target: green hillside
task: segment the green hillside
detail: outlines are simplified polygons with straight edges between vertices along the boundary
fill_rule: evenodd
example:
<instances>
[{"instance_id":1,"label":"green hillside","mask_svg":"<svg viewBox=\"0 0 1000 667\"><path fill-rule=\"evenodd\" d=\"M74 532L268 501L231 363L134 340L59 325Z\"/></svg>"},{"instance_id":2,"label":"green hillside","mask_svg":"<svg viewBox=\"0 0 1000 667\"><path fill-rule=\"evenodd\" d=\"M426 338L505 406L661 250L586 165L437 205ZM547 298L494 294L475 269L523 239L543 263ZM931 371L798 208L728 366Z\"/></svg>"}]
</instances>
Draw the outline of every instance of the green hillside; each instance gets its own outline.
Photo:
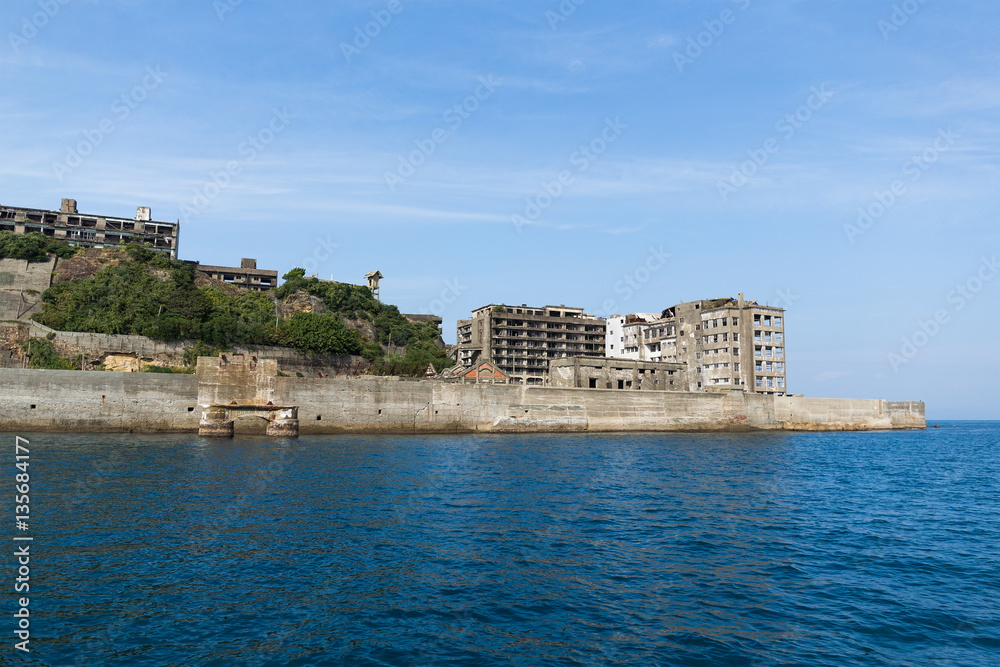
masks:
<instances>
[{"instance_id":1,"label":"green hillside","mask_svg":"<svg viewBox=\"0 0 1000 667\"><path fill-rule=\"evenodd\" d=\"M379 303L365 287L305 278L303 269L295 269L284 276L284 284L274 293L242 290L215 283L198 287L194 267L147 248L131 245L111 251L115 257L91 277L54 283L43 295L43 310L33 319L57 330L98 333L143 335L161 341L196 340L199 354L226 349L234 345L278 345L312 353L361 355L375 363L373 367L416 373L431 363L439 370L453 363L436 344L441 332L431 323L410 323L395 306ZM298 312L287 318L276 318L277 302L301 291L322 299L327 312L320 314ZM343 318L372 322L377 343L345 325ZM385 360L381 344L407 347L404 356Z\"/></svg>"}]
</instances>

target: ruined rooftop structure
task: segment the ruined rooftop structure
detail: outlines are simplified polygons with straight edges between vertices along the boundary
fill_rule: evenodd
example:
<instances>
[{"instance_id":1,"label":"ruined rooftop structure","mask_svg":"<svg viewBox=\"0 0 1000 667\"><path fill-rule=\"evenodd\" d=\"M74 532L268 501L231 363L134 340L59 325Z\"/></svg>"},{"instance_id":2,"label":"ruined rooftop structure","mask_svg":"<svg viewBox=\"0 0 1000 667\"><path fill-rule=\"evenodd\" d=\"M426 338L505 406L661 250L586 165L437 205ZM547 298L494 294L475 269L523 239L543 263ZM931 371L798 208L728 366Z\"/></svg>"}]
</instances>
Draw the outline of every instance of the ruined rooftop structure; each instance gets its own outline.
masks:
<instances>
[{"instance_id":1,"label":"ruined rooftop structure","mask_svg":"<svg viewBox=\"0 0 1000 667\"><path fill-rule=\"evenodd\" d=\"M74 246L91 247L112 247L129 243L136 243L170 255L175 260L178 256L179 222L164 222L152 221L150 207L139 206L134 220L111 216L79 213L76 199L62 199L60 211L4 206L0 206L0 231L9 231L19 234L37 232L49 237L65 241Z\"/></svg>"},{"instance_id":2,"label":"ruined rooftop structure","mask_svg":"<svg viewBox=\"0 0 1000 667\"><path fill-rule=\"evenodd\" d=\"M261 291L277 289L278 279L278 271L262 270L257 268L257 260L253 258L242 258L240 268L234 267L204 265L194 261L196 269L209 275L214 279L239 287Z\"/></svg>"}]
</instances>

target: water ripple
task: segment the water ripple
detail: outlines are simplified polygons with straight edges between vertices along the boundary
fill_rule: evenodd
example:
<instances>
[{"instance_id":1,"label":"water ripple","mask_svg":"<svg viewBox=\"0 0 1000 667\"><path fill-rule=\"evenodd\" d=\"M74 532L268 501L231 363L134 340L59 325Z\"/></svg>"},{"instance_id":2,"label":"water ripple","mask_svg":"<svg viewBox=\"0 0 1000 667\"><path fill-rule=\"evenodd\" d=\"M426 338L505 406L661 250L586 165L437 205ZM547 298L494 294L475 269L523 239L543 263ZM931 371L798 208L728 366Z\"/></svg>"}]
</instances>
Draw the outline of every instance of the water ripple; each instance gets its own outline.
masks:
<instances>
[{"instance_id":1,"label":"water ripple","mask_svg":"<svg viewBox=\"0 0 1000 667\"><path fill-rule=\"evenodd\" d=\"M223 442L184 436L71 436L40 434L32 437L32 480L37 507L33 559L33 659L18 664L73 665L963 665L1000 665L1000 424L966 422L955 428L908 433L446 437L308 437L286 442L250 437Z\"/></svg>"}]
</instances>

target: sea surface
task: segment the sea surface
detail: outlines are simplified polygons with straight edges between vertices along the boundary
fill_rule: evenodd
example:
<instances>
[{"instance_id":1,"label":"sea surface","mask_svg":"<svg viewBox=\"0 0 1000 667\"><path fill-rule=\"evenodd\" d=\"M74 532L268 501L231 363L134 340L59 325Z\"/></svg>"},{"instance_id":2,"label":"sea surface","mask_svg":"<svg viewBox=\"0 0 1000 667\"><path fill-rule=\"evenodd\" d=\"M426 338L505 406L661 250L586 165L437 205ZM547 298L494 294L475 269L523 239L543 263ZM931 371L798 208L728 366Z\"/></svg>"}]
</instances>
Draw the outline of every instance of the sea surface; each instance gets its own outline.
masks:
<instances>
[{"instance_id":1,"label":"sea surface","mask_svg":"<svg viewBox=\"0 0 1000 667\"><path fill-rule=\"evenodd\" d=\"M1000 422L941 422L941 428L893 433L661 434L407 437L327 436L280 440L242 436L230 441L171 436L29 434L31 489L31 544L31 655L15 651L12 614L0 614L0 664L77 665L685 665L1000 665ZM4 548L5 610L15 610L13 551ZM13 433L9 436L6 482L14 487ZM6 493L10 537L15 536L13 493Z\"/></svg>"}]
</instances>

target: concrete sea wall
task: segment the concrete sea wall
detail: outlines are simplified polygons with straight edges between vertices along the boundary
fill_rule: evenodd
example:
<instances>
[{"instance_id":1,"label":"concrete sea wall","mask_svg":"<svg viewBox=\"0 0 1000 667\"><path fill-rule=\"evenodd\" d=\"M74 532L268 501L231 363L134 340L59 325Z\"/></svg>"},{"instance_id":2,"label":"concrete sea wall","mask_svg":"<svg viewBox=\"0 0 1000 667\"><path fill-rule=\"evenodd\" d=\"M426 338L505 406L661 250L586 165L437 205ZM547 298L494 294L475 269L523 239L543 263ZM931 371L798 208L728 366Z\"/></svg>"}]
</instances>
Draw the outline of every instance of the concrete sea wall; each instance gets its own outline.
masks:
<instances>
[{"instance_id":1,"label":"concrete sea wall","mask_svg":"<svg viewBox=\"0 0 1000 667\"><path fill-rule=\"evenodd\" d=\"M923 403L868 400L777 397L737 392L719 393L651 392L464 384L365 376L353 378L275 378L272 401L277 405L298 405L300 433L443 433L498 432L834 430L866 430L926 427ZM198 375L0 369L0 431L131 432L197 432L200 416Z\"/></svg>"},{"instance_id":2,"label":"concrete sea wall","mask_svg":"<svg viewBox=\"0 0 1000 667\"><path fill-rule=\"evenodd\" d=\"M120 432L182 432L197 431L200 414L197 402L198 381L196 375L0 369L0 431Z\"/></svg>"}]
</instances>

